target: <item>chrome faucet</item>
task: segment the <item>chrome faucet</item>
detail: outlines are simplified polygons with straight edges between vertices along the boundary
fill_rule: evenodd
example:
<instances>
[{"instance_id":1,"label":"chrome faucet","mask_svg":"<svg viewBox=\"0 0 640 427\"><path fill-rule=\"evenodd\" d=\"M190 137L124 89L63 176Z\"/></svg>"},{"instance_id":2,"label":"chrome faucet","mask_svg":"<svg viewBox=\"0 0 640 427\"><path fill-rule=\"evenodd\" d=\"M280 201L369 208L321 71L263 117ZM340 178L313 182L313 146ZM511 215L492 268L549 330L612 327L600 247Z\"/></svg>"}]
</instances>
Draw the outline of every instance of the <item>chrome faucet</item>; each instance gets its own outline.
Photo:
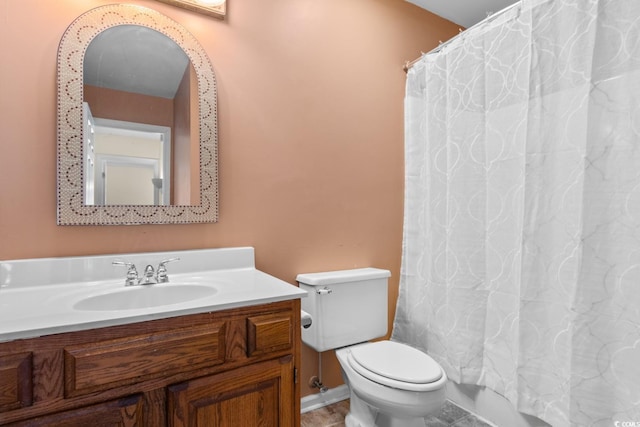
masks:
<instances>
[{"instance_id":1,"label":"chrome faucet","mask_svg":"<svg viewBox=\"0 0 640 427\"><path fill-rule=\"evenodd\" d=\"M129 263L121 261L113 261L111 265L120 265L125 266L128 268L125 281L125 286L130 286L137 285L139 282L137 269L133 263Z\"/></svg>"},{"instance_id":2,"label":"chrome faucet","mask_svg":"<svg viewBox=\"0 0 640 427\"><path fill-rule=\"evenodd\" d=\"M170 262L177 261L181 260L180 259L179 257L174 257L176 258L171 258L160 262L156 270L156 277L157 283L164 283L169 282L169 278L167 274L166 264Z\"/></svg>"},{"instance_id":3,"label":"chrome faucet","mask_svg":"<svg viewBox=\"0 0 640 427\"><path fill-rule=\"evenodd\" d=\"M139 279L139 284L142 285L146 285L153 284L157 283L153 266L149 265L148 264L145 268L143 277Z\"/></svg>"},{"instance_id":4,"label":"chrome faucet","mask_svg":"<svg viewBox=\"0 0 640 427\"><path fill-rule=\"evenodd\" d=\"M113 261L112 264L125 266L128 268L125 281L125 286L144 285L149 285L159 283L164 283L169 282L169 278L167 274L166 264L170 262L179 260L181 259L176 257L161 261L156 269L151 265L146 266L142 277L139 277L135 264L122 261Z\"/></svg>"}]
</instances>

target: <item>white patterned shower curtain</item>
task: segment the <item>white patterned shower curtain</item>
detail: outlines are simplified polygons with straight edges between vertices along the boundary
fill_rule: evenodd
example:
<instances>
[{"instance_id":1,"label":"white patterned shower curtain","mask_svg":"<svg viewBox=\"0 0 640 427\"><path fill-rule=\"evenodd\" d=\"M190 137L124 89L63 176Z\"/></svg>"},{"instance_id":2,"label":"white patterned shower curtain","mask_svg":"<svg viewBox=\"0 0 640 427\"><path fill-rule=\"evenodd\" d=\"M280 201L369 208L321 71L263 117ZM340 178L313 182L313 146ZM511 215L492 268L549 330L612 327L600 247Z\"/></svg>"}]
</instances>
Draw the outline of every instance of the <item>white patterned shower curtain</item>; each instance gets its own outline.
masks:
<instances>
[{"instance_id":1,"label":"white patterned shower curtain","mask_svg":"<svg viewBox=\"0 0 640 427\"><path fill-rule=\"evenodd\" d=\"M524 0L491 22L474 27L437 52L426 55L408 71L405 105L406 125L405 221L400 290L392 338L424 349L442 365L453 382L484 385L508 398L519 411L532 414L556 426L611 426L640 421L640 0Z\"/></svg>"}]
</instances>

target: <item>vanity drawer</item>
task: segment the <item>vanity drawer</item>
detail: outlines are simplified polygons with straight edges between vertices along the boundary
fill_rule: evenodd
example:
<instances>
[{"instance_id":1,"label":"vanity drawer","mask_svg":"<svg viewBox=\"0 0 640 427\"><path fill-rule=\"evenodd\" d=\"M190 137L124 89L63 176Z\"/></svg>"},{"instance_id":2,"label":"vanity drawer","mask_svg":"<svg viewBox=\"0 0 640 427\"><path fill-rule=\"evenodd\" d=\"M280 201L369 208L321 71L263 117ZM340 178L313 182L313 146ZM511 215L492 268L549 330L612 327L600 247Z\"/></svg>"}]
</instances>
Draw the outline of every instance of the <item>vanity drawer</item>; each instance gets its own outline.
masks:
<instances>
[{"instance_id":1,"label":"vanity drawer","mask_svg":"<svg viewBox=\"0 0 640 427\"><path fill-rule=\"evenodd\" d=\"M157 332L91 343L64 347L65 381L65 396L71 397L108 389L183 372L192 371L223 363L225 358L225 322L209 324Z\"/></svg>"},{"instance_id":2,"label":"vanity drawer","mask_svg":"<svg viewBox=\"0 0 640 427\"><path fill-rule=\"evenodd\" d=\"M289 349L293 346L293 326L294 324L292 311L287 312L247 317L247 352L249 357Z\"/></svg>"},{"instance_id":3,"label":"vanity drawer","mask_svg":"<svg viewBox=\"0 0 640 427\"><path fill-rule=\"evenodd\" d=\"M0 412L31 406L33 397L32 394L33 387L32 386L32 362L33 358L31 352L20 353L0 356Z\"/></svg>"}]
</instances>

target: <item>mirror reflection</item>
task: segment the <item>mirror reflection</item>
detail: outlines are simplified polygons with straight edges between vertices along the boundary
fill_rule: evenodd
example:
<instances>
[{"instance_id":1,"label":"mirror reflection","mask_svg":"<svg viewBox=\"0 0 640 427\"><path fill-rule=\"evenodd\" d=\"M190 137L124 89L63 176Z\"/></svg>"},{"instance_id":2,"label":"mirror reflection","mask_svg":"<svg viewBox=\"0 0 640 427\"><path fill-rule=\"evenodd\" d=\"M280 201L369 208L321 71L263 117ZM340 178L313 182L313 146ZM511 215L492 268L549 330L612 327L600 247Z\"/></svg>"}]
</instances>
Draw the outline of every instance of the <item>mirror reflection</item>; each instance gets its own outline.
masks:
<instances>
[{"instance_id":1,"label":"mirror reflection","mask_svg":"<svg viewBox=\"0 0 640 427\"><path fill-rule=\"evenodd\" d=\"M87 48L83 64L83 97L84 205L198 205L200 186L199 178L198 83L195 70L182 48L164 34L147 27L135 25L119 25L104 30L93 39Z\"/></svg>"}]
</instances>

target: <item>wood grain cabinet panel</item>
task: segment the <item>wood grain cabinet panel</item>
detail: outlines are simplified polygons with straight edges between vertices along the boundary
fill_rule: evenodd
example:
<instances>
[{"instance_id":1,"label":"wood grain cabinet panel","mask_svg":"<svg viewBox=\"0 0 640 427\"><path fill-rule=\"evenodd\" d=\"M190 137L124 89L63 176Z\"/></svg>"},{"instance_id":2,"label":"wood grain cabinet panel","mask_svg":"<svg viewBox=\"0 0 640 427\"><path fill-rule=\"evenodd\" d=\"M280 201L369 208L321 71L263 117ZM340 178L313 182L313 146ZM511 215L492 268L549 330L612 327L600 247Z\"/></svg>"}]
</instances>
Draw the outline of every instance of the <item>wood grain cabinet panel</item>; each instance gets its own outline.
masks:
<instances>
[{"instance_id":1,"label":"wood grain cabinet panel","mask_svg":"<svg viewBox=\"0 0 640 427\"><path fill-rule=\"evenodd\" d=\"M66 347L64 352L65 374L65 396L71 397L155 378L217 365L224 363L225 345L224 323L218 323L165 331Z\"/></svg>"},{"instance_id":2,"label":"wood grain cabinet panel","mask_svg":"<svg viewBox=\"0 0 640 427\"><path fill-rule=\"evenodd\" d=\"M143 400L141 395L135 395L116 400L98 404L82 408L44 416L24 421L11 424L11 427L105 427L144 427L148 426L143 417Z\"/></svg>"},{"instance_id":3,"label":"wood grain cabinet panel","mask_svg":"<svg viewBox=\"0 0 640 427\"><path fill-rule=\"evenodd\" d=\"M271 352L283 350L291 348L293 344L293 328L294 324L292 312L285 312L249 317L247 319L247 348L248 356L255 356Z\"/></svg>"},{"instance_id":4,"label":"wood grain cabinet panel","mask_svg":"<svg viewBox=\"0 0 640 427\"><path fill-rule=\"evenodd\" d=\"M293 367L292 356L260 363L243 368L186 382L169 387L168 394L168 418L170 427L229 427L233 426L254 427L293 427L294 421L292 399L294 398Z\"/></svg>"},{"instance_id":5,"label":"wood grain cabinet panel","mask_svg":"<svg viewBox=\"0 0 640 427\"><path fill-rule=\"evenodd\" d=\"M27 352L25 353L13 354L0 356L0 412L29 406L32 402L33 389L32 384L32 353Z\"/></svg>"}]
</instances>

